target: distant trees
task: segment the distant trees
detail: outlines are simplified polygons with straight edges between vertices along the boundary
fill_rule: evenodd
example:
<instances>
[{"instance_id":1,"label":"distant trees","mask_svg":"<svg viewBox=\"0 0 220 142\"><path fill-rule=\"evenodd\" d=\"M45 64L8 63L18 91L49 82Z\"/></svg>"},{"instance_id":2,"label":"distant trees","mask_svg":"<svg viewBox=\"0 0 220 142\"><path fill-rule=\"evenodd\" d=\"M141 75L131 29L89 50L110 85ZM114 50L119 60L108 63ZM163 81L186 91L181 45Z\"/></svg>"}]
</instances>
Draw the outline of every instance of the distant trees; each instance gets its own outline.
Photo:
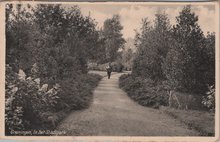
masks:
<instances>
[{"instance_id":1,"label":"distant trees","mask_svg":"<svg viewBox=\"0 0 220 142\"><path fill-rule=\"evenodd\" d=\"M118 50L122 48L125 42L124 37L123 39L121 31L123 28L120 22L120 18L119 15L114 15L111 19L107 19L105 20L102 32L104 40L105 53L105 57L107 62L112 62L116 60L118 56Z\"/></svg>"},{"instance_id":2,"label":"distant trees","mask_svg":"<svg viewBox=\"0 0 220 142\"><path fill-rule=\"evenodd\" d=\"M121 54L121 61L126 71L127 70L131 70L133 64L133 60L135 55L134 51L130 48L126 49L128 50L123 50Z\"/></svg>"}]
</instances>

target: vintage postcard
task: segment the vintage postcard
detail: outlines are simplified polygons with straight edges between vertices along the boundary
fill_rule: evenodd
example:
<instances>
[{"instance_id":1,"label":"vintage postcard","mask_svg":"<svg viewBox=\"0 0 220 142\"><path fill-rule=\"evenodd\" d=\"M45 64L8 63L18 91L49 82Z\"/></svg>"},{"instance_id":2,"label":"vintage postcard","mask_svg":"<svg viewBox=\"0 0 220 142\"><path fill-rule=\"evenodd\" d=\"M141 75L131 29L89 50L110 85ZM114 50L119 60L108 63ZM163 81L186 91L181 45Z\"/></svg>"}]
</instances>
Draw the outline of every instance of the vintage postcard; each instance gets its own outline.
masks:
<instances>
[{"instance_id":1,"label":"vintage postcard","mask_svg":"<svg viewBox=\"0 0 220 142\"><path fill-rule=\"evenodd\" d=\"M1 9L0 44L1 42L0 87L1 94L0 125L1 139L16 140L65 140L88 141L190 141L195 142L200 141L213 142L219 140L219 2L121 2L73 2L5 1L0 3Z\"/></svg>"}]
</instances>

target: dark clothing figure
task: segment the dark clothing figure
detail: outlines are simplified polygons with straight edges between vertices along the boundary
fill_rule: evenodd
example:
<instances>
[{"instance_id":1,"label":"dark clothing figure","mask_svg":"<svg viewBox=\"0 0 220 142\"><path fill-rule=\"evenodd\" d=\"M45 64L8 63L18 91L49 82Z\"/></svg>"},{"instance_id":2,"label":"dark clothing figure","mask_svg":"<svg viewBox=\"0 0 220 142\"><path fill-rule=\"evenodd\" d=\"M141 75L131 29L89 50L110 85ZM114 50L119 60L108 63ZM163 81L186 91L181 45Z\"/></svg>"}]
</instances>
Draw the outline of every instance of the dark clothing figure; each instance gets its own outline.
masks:
<instances>
[{"instance_id":1,"label":"dark clothing figure","mask_svg":"<svg viewBox=\"0 0 220 142\"><path fill-rule=\"evenodd\" d=\"M110 65L106 67L107 75L108 75L108 79L110 79L111 74L112 70L112 67Z\"/></svg>"}]
</instances>

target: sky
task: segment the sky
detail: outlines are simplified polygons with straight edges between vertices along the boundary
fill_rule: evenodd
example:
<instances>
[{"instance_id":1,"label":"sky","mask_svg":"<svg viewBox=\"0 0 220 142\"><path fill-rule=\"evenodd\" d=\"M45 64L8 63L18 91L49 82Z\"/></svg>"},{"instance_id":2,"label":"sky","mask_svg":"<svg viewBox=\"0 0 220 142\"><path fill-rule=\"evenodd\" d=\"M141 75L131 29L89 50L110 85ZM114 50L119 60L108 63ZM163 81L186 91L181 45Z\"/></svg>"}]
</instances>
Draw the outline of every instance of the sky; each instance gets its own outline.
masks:
<instances>
[{"instance_id":1,"label":"sky","mask_svg":"<svg viewBox=\"0 0 220 142\"><path fill-rule=\"evenodd\" d=\"M109 3L111 4L105 3L107 4L99 3L100 4L94 3L90 3L92 4L79 4L79 6L83 15L86 16L90 15L98 23L97 27L102 27L105 20L105 19L110 18L115 14L119 14L121 19L120 20L121 23L123 27L124 27L122 31L124 39L125 38L134 38L135 34L135 29L138 30L141 26L141 21L142 19L148 17L149 21L153 21L155 17L154 15L159 11L165 11L168 15L170 22L172 25L176 23L175 17L178 16L184 5L151 5L142 3L131 3L115 4ZM204 33L205 35L208 31L213 32L215 31L215 6L210 4L211 5L194 5L192 6L192 10L199 16L199 20L198 22L200 26Z\"/></svg>"}]
</instances>

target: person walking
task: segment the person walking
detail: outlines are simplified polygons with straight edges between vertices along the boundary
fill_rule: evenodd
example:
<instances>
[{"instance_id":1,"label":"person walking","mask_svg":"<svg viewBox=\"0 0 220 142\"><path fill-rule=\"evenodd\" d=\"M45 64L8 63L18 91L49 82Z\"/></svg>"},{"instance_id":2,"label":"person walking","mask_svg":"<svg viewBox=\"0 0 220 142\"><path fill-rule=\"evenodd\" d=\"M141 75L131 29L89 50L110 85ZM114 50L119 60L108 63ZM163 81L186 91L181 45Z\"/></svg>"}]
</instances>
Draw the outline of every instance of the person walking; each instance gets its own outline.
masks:
<instances>
[{"instance_id":1,"label":"person walking","mask_svg":"<svg viewBox=\"0 0 220 142\"><path fill-rule=\"evenodd\" d=\"M106 68L107 73L108 77L109 80L111 75L112 69L111 64L110 62Z\"/></svg>"}]
</instances>

